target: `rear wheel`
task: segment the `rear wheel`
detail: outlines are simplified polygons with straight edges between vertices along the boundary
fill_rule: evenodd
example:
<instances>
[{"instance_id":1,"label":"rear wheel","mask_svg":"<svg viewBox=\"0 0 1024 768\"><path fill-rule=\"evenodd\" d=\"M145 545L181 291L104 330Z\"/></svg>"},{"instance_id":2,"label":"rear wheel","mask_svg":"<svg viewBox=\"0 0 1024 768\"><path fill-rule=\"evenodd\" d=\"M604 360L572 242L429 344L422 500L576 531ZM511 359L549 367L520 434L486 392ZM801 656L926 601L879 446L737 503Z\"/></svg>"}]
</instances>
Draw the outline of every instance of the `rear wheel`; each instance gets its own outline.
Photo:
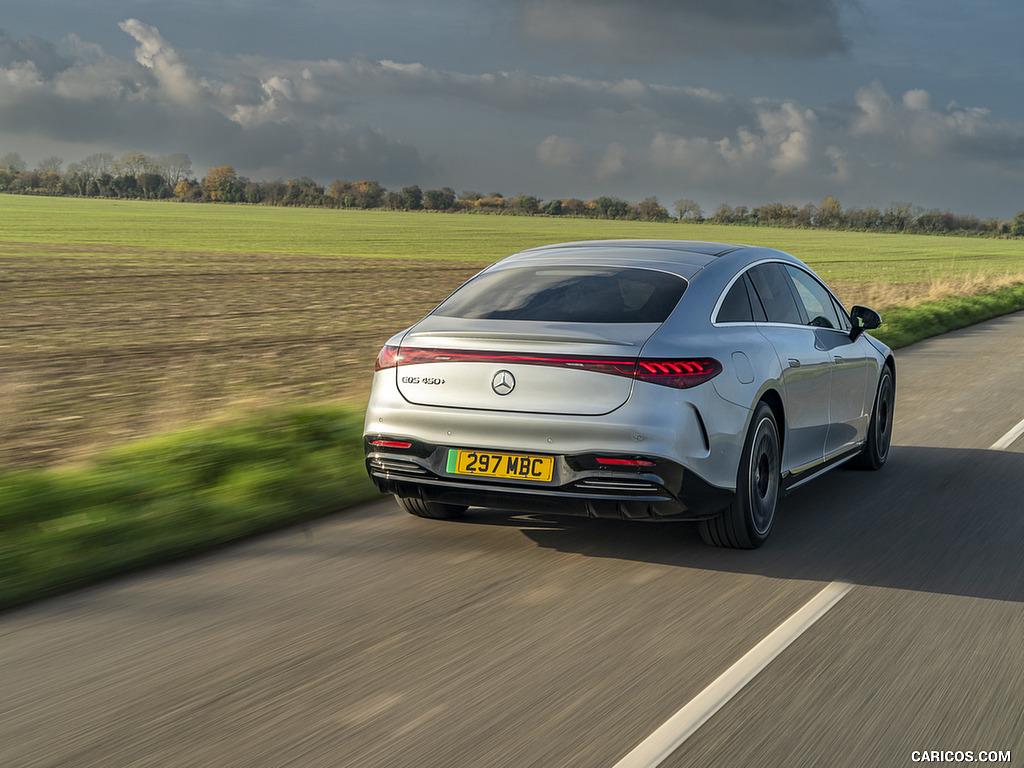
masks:
<instances>
[{"instance_id":1,"label":"rear wheel","mask_svg":"<svg viewBox=\"0 0 1024 768\"><path fill-rule=\"evenodd\" d=\"M781 446L777 424L773 411L763 402L758 405L746 438L738 471L736 496L729 508L717 517L699 522L698 529L704 542L715 546L748 549L758 548L768 539L773 526L781 479Z\"/></svg>"},{"instance_id":2,"label":"rear wheel","mask_svg":"<svg viewBox=\"0 0 1024 768\"><path fill-rule=\"evenodd\" d=\"M856 467L869 470L878 470L886 463L890 446L894 411L895 387L891 369L885 364L880 377L866 442L862 451L851 463Z\"/></svg>"},{"instance_id":3,"label":"rear wheel","mask_svg":"<svg viewBox=\"0 0 1024 768\"><path fill-rule=\"evenodd\" d=\"M463 506L431 502L416 498L395 496L396 500L401 508L411 514L422 518L439 519L452 519L460 517L465 513L467 507Z\"/></svg>"}]
</instances>

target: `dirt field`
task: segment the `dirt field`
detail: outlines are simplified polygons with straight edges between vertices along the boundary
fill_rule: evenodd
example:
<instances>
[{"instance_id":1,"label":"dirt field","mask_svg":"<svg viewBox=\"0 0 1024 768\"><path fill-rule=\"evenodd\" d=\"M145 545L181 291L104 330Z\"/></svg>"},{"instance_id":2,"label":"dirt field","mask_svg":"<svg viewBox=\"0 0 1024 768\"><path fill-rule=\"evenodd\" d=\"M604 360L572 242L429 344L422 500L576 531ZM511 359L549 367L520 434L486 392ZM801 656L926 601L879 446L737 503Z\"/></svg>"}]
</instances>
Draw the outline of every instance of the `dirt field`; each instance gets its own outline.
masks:
<instances>
[{"instance_id":1,"label":"dirt field","mask_svg":"<svg viewBox=\"0 0 1024 768\"><path fill-rule=\"evenodd\" d=\"M198 252L158 253L105 247L4 243L0 264L0 467L63 463L97 448L195 421L237 405L257 405L300 398L364 400L367 394L376 352L389 336L419 318L452 290L486 264L465 262Z\"/></svg>"}]
</instances>

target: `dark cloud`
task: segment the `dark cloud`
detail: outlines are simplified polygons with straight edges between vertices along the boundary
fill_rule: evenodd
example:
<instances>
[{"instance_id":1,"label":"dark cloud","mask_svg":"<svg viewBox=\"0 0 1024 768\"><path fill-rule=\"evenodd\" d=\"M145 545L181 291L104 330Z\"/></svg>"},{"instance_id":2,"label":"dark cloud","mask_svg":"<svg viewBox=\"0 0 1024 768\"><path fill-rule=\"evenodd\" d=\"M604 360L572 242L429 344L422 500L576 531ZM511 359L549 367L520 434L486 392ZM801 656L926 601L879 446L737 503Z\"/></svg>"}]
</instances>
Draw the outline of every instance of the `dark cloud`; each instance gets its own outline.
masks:
<instances>
[{"instance_id":1,"label":"dark cloud","mask_svg":"<svg viewBox=\"0 0 1024 768\"><path fill-rule=\"evenodd\" d=\"M846 52L849 46L840 22L840 10L843 0L518 0L517 30L524 38L543 45L569 47L582 56L603 60L641 61L683 57L693 54L723 53L790 58L807 58Z\"/></svg>"},{"instance_id":2,"label":"dark cloud","mask_svg":"<svg viewBox=\"0 0 1024 768\"><path fill-rule=\"evenodd\" d=\"M19 65L33 65L38 72L44 77L52 77L58 72L70 66L70 62L58 54L54 45L50 42L41 38L33 36L19 40L15 40L4 30L0 28L0 68L9 68Z\"/></svg>"}]
</instances>

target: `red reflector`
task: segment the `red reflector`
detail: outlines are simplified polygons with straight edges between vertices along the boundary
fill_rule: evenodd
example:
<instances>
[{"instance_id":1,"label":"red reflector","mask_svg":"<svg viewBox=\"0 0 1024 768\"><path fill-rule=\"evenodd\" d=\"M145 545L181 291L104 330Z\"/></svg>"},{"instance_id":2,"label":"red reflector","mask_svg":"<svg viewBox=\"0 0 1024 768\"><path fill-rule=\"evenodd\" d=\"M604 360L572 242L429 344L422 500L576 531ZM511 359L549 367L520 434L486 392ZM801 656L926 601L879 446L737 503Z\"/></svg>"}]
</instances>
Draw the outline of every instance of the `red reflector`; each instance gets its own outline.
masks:
<instances>
[{"instance_id":1,"label":"red reflector","mask_svg":"<svg viewBox=\"0 0 1024 768\"><path fill-rule=\"evenodd\" d=\"M379 447L384 447L406 449L412 446L411 442L379 439L371 441L371 445Z\"/></svg>"},{"instance_id":2,"label":"red reflector","mask_svg":"<svg viewBox=\"0 0 1024 768\"><path fill-rule=\"evenodd\" d=\"M613 458L597 457L596 460L597 464L624 466L655 466L655 463L647 460L635 459L627 459Z\"/></svg>"}]
</instances>

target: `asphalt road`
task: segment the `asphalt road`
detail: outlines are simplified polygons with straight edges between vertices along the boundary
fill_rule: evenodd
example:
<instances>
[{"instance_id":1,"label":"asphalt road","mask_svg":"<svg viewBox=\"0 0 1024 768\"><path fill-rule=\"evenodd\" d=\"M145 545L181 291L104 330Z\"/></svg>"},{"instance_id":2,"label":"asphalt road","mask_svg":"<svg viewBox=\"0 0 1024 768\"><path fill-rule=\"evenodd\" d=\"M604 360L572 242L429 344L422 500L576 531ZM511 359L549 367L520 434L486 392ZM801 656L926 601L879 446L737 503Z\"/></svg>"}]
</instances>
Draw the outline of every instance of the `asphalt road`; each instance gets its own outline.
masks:
<instances>
[{"instance_id":1,"label":"asphalt road","mask_svg":"<svg viewBox=\"0 0 1024 768\"><path fill-rule=\"evenodd\" d=\"M663 766L913 766L916 751L1008 751L1024 762L1024 437L1000 451L989 448L1024 418L1024 312L926 342L898 353L896 445L883 472L835 471L786 498L770 544L754 553L705 548L690 525L649 525L479 512L457 522L417 520L386 500L308 526L253 540L206 557L146 572L0 616L0 766L154 766L592 767L613 766L828 584L849 581L853 588L665 760Z\"/></svg>"}]
</instances>

